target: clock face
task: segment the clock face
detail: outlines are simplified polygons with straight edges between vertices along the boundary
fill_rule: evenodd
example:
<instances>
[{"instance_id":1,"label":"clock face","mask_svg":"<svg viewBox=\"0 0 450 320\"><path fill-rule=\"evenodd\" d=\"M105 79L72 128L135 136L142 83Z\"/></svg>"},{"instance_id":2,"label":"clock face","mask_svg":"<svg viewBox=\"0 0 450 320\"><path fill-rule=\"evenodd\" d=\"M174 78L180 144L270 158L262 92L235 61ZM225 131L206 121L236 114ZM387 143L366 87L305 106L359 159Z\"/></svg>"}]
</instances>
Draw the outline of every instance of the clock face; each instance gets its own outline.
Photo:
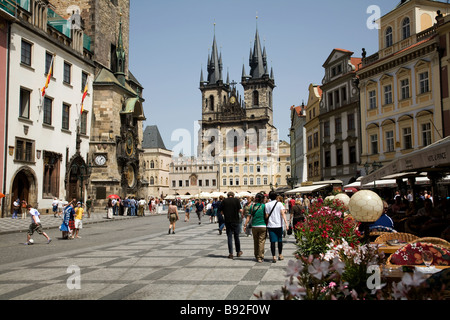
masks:
<instances>
[{"instance_id":1,"label":"clock face","mask_svg":"<svg viewBox=\"0 0 450 320\"><path fill-rule=\"evenodd\" d=\"M236 99L233 95L230 99L231 104L234 104L236 101Z\"/></svg>"},{"instance_id":2,"label":"clock face","mask_svg":"<svg viewBox=\"0 0 450 320\"><path fill-rule=\"evenodd\" d=\"M103 155L98 155L95 159L95 163L100 166L101 166L105 165L106 161L106 157Z\"/></svg>"},{"instance_id":3,"label":"clock face","mask_svg":"<svg viewBox=\"0 0 450 320\"><path fill-rule=\"evenodd\" d=\"M132 155L134 151L134 139L132 133L128 133L126 139L126 152L128 156L132 156Z\"/></svg>"}]
</instances>

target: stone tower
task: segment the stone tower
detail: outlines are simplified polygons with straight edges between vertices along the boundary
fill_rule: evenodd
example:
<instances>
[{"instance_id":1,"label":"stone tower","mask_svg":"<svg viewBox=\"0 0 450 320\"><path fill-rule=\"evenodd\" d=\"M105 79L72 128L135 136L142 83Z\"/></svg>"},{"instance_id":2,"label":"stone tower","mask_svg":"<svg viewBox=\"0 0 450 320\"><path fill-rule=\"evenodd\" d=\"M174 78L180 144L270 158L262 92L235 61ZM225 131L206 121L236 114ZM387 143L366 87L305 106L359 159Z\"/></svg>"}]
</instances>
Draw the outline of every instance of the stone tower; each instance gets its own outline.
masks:
<instances>
[{"instance_id":1,"label":"stone tower","mask_svg":"<svg viewBox=\"0 0 450 320\"><path fill-rule=\"evenodd\" d=\"M87 0L79 1L54 1L57 13L72 15L77 9L81 18L81 26L91 38L91 47L96 65L95 75L90 75L88 81L93 81L93 109L89 116L91 128L88 159L91 171L88 188L88 193L94 201L94 208L104 208L108 200L109 195L116 194L123 198L127 196L143 197L147 195L148 182L144 179L143 156L142 142L143 138L143 123L146 119L143 110L143 88L128 69L130 17L130 0L113 0L109 1Z\"/></svg>"}]
</instances>

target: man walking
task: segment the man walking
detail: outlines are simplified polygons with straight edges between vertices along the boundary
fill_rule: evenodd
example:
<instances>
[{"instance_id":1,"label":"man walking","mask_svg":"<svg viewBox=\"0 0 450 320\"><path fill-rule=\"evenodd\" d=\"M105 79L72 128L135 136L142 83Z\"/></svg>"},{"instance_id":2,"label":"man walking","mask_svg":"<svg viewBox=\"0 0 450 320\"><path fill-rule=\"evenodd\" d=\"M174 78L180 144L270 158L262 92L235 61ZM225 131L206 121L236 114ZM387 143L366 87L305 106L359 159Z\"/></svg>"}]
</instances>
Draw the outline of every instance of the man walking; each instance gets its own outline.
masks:
<instances>
[{"instance_id":1,"label":"man walking","mask_svg":"<svg viewBox=\"0 0 450 320\"><path fill-rule=\"evenodd\" d=\"M229 259L233 259L233 236L234 239L237 255L239 258L243 253L241 250L239 235L240 229L240 219L242 219L242 210L239 199L235 198L233 192L228 192L227 198L222 201L219 211L223 214L225 220L225 224L228 241L229 256L228 257Z\"/></svg>"},{"instance_id":2,"label":"man walking","mask_svg":"<svg viewBox=\"0 0 450 320\"><path fill-rule=\"evenodd\" d=\"M27 205L27 209L31 216L32 221L29 227L29 229L27 235L27 240L26 245L33 244L30 242L31 236L32 236L34 232L36 232L41 235L42 235L47 239L47 243L50 243L52 239L44 232L43 231L42 226L40 222L40 217L39 219L40 214L38 210L34 209L31 205Z\"/></svg>"}]
</instances>

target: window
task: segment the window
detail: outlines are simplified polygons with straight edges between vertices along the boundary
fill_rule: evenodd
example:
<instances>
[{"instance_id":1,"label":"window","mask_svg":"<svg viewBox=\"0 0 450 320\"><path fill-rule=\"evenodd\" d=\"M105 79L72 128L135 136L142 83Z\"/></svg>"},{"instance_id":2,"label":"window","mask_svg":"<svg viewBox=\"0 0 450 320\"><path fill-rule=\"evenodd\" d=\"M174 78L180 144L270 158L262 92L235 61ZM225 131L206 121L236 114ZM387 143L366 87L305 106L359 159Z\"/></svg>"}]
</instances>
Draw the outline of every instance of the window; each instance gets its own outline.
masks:
<instances>
[{"instance_id":1,"label":"window","mask_svg":"<svg viewBox=\"0 0 450 320\"><path fill-rule=\"evenodd\" d=\"M341 119L342 118L339 117L335 118L335 133L338 134L342 133L342 130Z\"/></svg>"},{"instance_id":2,"label":"window","mask_svg":"<svg viewBox=\"0 0 450 320\"><path fill-rule=\"evenodd\" d=\"M426 93L429 92L429 79L428 72L422 72L424 73L420 73L419 76L420 94Z\"/></svg>"},{"instance_id":3,"label":"window","mask_svg":"<svg viewBox=\"0 0 450 320\"><path fill-rule=\"evenodd\" d=\"M403 21L402 26L402 40L406 40L405 39L410 37L410 20L407 16Z\"/></svg>"},{"instance_id":4,"label":"window","mask_svg":"<svg viewBox=\"0 0 450 320\"><path fill-rule=\"evenodd\" d=\"M70 105L63 103L62 112L62 128L66 130L69 130L70 111Z\"/></svg>"},{"instance_id":5,"label":"window","mask_svg":"<svg viewBox=\"0 0 450 320\"><path fill-rule=\"evenodd\" d=\"M257 185L261 185L261 178L259 177L257 177L256 183Z\"/></svg>"},{"instance_id":6,"label":"window","mask_svg":"<svg viewBox=\"0 0 450 320\"><path fill-rule=\"evenodd\" d=\"M150 185L154 185L155 183L154 177L152 177L154 176L150 177Z\"/></svg>"},{"instance_id":7,"label":"window","mask_svg":"<svg viewBox=\"0 0 450 320\"><path fill-rule=\"evenodd\" d=\"M230 178L229 181L229 185L232 186L233 186L233 178Z\"/></svg>"},{"instance_id":8,"label":"window","mask_svg":"<svg viewBox=\"0 0 450 320\"><path fill-rule=\"evenodd\" d=\"M256 168L256 172L259 173L261 172L261 168L260 165L257 165Z\"/></svg>"},{"instance_id":9,"label":"window","mask_svg":"<svg viewBox=\"0 0 450 320\"><path fill-rule=\"evenodd\" d=\"M400 81L401 91L401 98L404 99L408 99L409 97L409 79L404 79Z\"/></svg>"},{"instance_id":10,"label":"window","mask_svg":"<svg viewBox=\"0 0 450 320\"><path fill-rule=\"evenodd\" d=\"M331 107L333 106L333 93L329 93L328 96L328 106Z\"/></svg>"},{"instance_id":11,"label":"window","mask_svg":"<svg viewBox=\"0 0 450 320\"><path fill-rule=\"evenodd\" d=\"M88 74L84 72L82 72L81 90L82 91L84 92L85 87L87 82L88 76Z\"/></svg>"},{"instance_id":12,"label":"window","mask_svg":"<svg viewBox=\"0 0 450 320\"><path fill-rule=\"evenodd\" d=\"M184 181L180 180L179 179L178 184L179 187L183 187L183 182Z\"/></svg>"},{"instance_id":13,"label":"window","mask_svg":"<svg viewBox=\"0 0 450 320\"><path fill-rule=\"evenodd\" d=\"M250 177L250 185L254 185L254 178L252 177Z\"/></svg>"},{"instance_id":14,"label":"window","mask_svg":"<svg viewBox=\"0 0 450 320\"><path fill-rule=\"evenodd\" d=\"M222 167L222 173L226 174L227 172L227 167L223 166L225 167Z\"/></svg>"},{"instance_id":15,"label":"window","mask_svg":"<svg viewBox=\"0 0 450 320\"><path fill-rule=\"evenodd\" d=\"M347 99L347 92L346 87L342 88L341 91L342 101L346 101Z\"/></svg>"},{"instance_id":16,"label":"window","mask_svg":"<svg viewBox=\"0 0 450 320\"><path fill-rule=\"evenodd\" d=\"M22 118L29 119L30 117L30 91L25 89L22 89L21 87L20 92L19 112L19 117Z\"/></svg>"},{"instance_id":17,"label":"window","mask_svg":"<svg viewBox=\"0 0 450 320\"><path fill-rule=\"evenodd\" d=\"M427 124L422 124L422 140L423 146L427 146L431 144L431 124L429 123L425 123Z\"/></svg>"},{"instance_id":18,"label":"window","mask_svg":"<svg viewBox=\"0 0 450 320\"><path fill-rule=\"evenodd\" d=\"M386 134L386 151L389 152L393 152L394 150L394 132L392 131L387 131Z\"/></svg>"},{"instance_id":19,"label":"window","mask_svg":"<svg viewBox=\"0 0 450 320\"><path fill-rule=\"evenodd\" d=\"M384 103L385 105L392 104L392 85L388 85L384 86Z\"/></svg>"},{"instance_id":20,"label":"window","mask_svg":"<svg viewBox=\"0 0 450 320\"><path fill-rule=\"evenodd\" d=\"M71 65L69 63L65 62L64 63L64 72L63 79L64 83L69 84L71 83Z\"/></svg>"},{"instance_id":21,"label":"window","mask_svg":"<svg viewBox=\"0 0 450 320\"><path fill-rule=\"evenodd\" d=\"M239 186L240 183L239 178L235 178L235 185L238 186Z\"/></svg>"},{"instance_id":22,"label":"window","mask_svg":"<svg viewBox=\"0 0 450 320\"><path fill-rule=\"evenodd\" d=\"M52 103L53 103L52 99L45 97L44 100L44 116L43 123L49 125L53 124L52 123Z\"/></svg>"},{"instance_id":23,"label":"window","mask_svg":"<svg viewBox=\"0 0 450 320\"><path fill-rule=\"evenodd\" d=\"M21 63L27 65L27 66L31 66L31 62L32 62L31 58L32 50L32 44L24 40L22 40L21 47Z\"/></svg>"},{"instance_id":24,"label":"window","mask_svg":"<svg viewBox=\"0 0 450 320\"><path fill-rule=\"evenodd\" d=\"M253 93L253 106L259 106L259 92L255 90Z\"/></svg>"},{"instance_id":25,"label":"window","mask_svg":"<svg viewBox=\"0 0 450 320\"><path fill-rule=\"evenodd\" d=\"M316 134L315 132L313 136L314 138L313 137L314 143L314 148L318 147L319 143L318 138L319 140L319 136L317 131Z\"/></svg>"},{"instance_id":26,"label":"window","mask_svg":"<svg viewBox=\"0 0 450 320\"><path fill-rule=\"evenodd\" d=\"M338 166L343 165L343 150L341 149L337 149L336 152L336 161Z\"/></svg>"},{"instance_id":27,"label":"window","mask_svg":"<svg viewBox=\"0 0 450 320\"><path fill-rule=\"evenodd\" d=\"M370 141L372 154L377 154L378 152L378 135L376 134L370 136Z\"/></svg>"},{"instance_id":28,"label":"window","mask_svg":"<svg viewBox=\"0 0 450 320\"><path fill-rule=\"evenodd\" d=\"M357 163L356 146L350 146L349 149L349 158L350 164L352 164Z\"/></svg>"},{"instance_id":29,"label":"window","mask_svg":"<svg viewBox=\"0 0 450 320\"><path fill-rule=\"evenodd\" d=\"M329 121L325 121L324 124L324 136L326 137L330 136L330 125Z\"/></svg>"},{"instance_id":30,"label":"window","mask_svg":"<svg viewBox=\"0 0 450 320\"><path fill-rule=\"evenodd\" d=\"M386 40L386 47L389 47L393 45L393 38L392 31L392 27L388 27L386 30L385 38Z\"/></svg>"},{"instance_id":31,"label":"window","mask_svg":"<svg viewBox=\"0 0 450 320\"><path fill-rule=\"evenodd\" d=\"M22 139L16 139L15 153L15 157L14 160L17 161L27 162L29 163L34 162L34 141Z\"/></svg>"},{"instance_id":32,"label":"window","mask_svg":"<svg viewBox=\"0 0 450 320\"><path fill-rule=\"evenodd\" d=\"M313 137L311 136L312 135L308 136L308 150L309 152L312 148L313 143L312 141Z\"/></svg>"},{"instance_id":33,"label":"window","mask_svg":"<svg viewBox=\"0 0 450 320\"><path fill-rule=\"evenodd\" d=\"M172 183L172 188L176 188L176 181L173 180Z\"/></svg>"},{"instance_id":34,"label":"window","mask_svg":"<svg viewBox=\"0 0 450 320\"><path fill-rule=\"evenodd\" d=\"M87 118L88 113L87 112L83 112L81 116L81 121L80 132L82 135L86 135L87 133Z\"/></svg>"},{"instance_id":35,"label":"window","mask_svg":"<svg viewBox=\"0 0 450 320\"><path fill-rule=\"evenodd\" d=\"M330 151L326 151L325 154L325 168L327 168L331 167L331 153Z\"/></svg>"},{"instance_id":36,"label":"window","mask_svg":"<svg viewBox=\"0 0 450 320\"><path fill-rule=\"evenodd\" d=\"M348 114L347 116L348 126L348 130L355 130L355 115L353 114Z\"/></svg>"},{"instance_id":37,"label":"window","mask_svg":"<svg viewBox=\"0 0 450 320\"><path fill-rule=\"evenodd\" d=\"M52 53L46 52L45 63L45 73L47 76L50 69L51 65L52 67L52 75L51 73L52 77L54 73L54 65L52 66L53 57Z\"/></svg>"},{"instance_id":38,"label":"window","mask_svg":"<svg viewBox=\"0 0 450 320\"><path fill-rule=\"evenodd\" d=\"M246 177L242 178L245 179L243 181L243 185L248 185L248 178Z\"/></svg>"},{"instance_id":39,"label":"window","mask_svg":"<svg viewBox=\"0 0 450 320\"><path fill-rule=\"evenodd\" d=\"M403 128L403 143L404 149L411 149L412 147L412 137L411 128L409 127L405 128Z\"/></svg>"},{"instance_id":40,"label":"window","mask_svg":"<svg viewBox=\"0 0 450 320\"><path fill-rule=\"evenodd\" d=\"M339 105L340 103L340 95L339 90L337 90L334 92L335 100L336 105Z\"/></svg>"},{"instance_id":41,"label":"window","mask_svg":"<svg viewBox=\"0 0 450 320\"><path fill-rule=\"evenodd\" d=\"M225 177L222 181L222 185L225 186L227 185L227 181Z\"/></svg>"},{"instance_id":42,"label":"window","mask_svg":"<svg viewBox=\"0 0 450 320\"><path fill-rule=\"evenodd\" d=\"M376 104L376 92L377 91L373 90L369 92L369 109L375 109L377 107Z\"/></svg>"}]
</instances>

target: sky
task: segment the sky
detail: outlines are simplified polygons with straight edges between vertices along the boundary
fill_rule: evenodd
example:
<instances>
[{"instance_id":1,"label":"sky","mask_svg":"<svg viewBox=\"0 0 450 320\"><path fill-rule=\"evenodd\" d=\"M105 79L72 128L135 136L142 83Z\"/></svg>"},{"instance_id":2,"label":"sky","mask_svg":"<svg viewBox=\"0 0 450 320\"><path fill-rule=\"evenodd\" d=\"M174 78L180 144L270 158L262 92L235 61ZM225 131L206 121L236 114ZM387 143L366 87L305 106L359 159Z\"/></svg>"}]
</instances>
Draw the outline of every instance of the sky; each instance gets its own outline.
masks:
<instances>
[{"instance_id":1,"label":"sky","mask_svg":"<svg viewBox=\"0 0 450 320\"><path fill-rule=\"evenodd\" d=\"M191 140L191 155L195 155L196 141L196 121L200 121L202 97L199 87L201 69L206 79L207 75L206 66L214 35L222 55L224 81L228 72L231 80L240 83L243 64L249 73L249 55L257 28L262 42L266 49L269 68L273 68L276 87L273 92L274 124L279 131L279 139L289 142L290 108L308 100L308 88L311 83L321 84L324 74L323 64L335 47L355 52L353 57L361 57L362 48L365 48L368 56L378 51L378 31L371 22L377 15L384 16L398 4L401 0L317 0L313 1L293 0L131 0L129 68L144 88L144 111L147 119L143 126L157 125L167 149L172 150L184 139ZM241 84L237 86L240 95L244 93ZM181 129L185 134L182 139L178 135Z\"/></svg>"}]
</instances>

